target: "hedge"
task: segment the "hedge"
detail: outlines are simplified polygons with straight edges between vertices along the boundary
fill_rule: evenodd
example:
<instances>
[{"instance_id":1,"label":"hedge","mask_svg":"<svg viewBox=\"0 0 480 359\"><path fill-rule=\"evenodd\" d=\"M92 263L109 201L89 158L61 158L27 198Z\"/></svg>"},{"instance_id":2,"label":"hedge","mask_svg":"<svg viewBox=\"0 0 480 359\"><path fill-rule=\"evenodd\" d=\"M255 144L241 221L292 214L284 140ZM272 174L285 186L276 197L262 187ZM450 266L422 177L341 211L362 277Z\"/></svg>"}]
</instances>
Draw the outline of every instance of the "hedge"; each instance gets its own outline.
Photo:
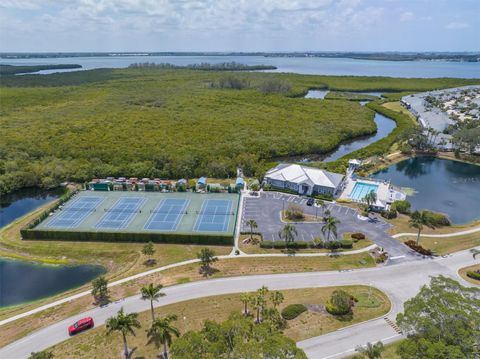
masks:
<instances>
[{"instance_id":1,"label":"hedge","mask_svg":"<svg viewBox=\"0 0 480 359\"><path fill-rule=\"evenodd\" d=\"M349 240L341 240L340 243L342 248L345 249L351 249L353 246L353 241Z\"/></svg>"},{"instance_id":2,"label":"hedge","mask_svg":"<svg viewBox=\"0 0 480 359\"><path fill-rule=\"evenodd\" d=\"M287 248L287 245L285 241L270 241L266 240L267 241L261 241L260 246L262 248L284 249ZM310 245L312 245L312 242L305 241L299 240L288 244L288 247L288 248L293 249L304 249L309 248Z\"/></svg>"},{"instance_id":3,"label":"hedge","mask_svg":"<svg viewBox=\"0 0 480 359\"><path fill-rule=\"evenodd\" d=\"M291 320L297 317L304 312L308 310L307 309L303 304L291 304L293 305L289 305L282 310L281 314L283 318L287 320Z\"/></svg>"},{"instance_id":4,"label":"hedge","mask_svg":"<svg viewBox=\"0 0 480 359\"><path fill-rule=\"evenodd\" d=\"M89 241L112 242L147 242L151 241L157 243L190 244L213 245L233 245L233 236L229 235L200 235L196 233L171 233L123 232L87 232L77 231L55 230L21 229L20 232L23 239L36 240L53 240L76 241Z\"/></svg>"},{"instance_id":5,"label":"hedge","mask_svg":"<svg viewBox=\"0 0 480 359\"><path fill-rule=\"evenodd\" d=\"M480 280L480 272L476 271L467 271L466 275L471 278L476 280Z\"/></svg>"},{"instance_id":6,"label":"hedge","mask_svg":"<svg viewBox=\"0 0 480 359\"><path fill-rule=\"evenodd\" d=\"M406 245L415 251L423 255L430 256L434 255L433 254L433 253L430 249L426 249L420 245L417 245L415 241L413 240L409 240L405 242Z\"/></svg>"},{"instance_id":7,"label":"hedge","mask_svg":"<svg viewBox=\"0 0 480 359\"><path fill-rule=\"evenodd\" d=\"M351 234L351 238L358 240L362 240L366 238L364 234L360 232L356 232Z\"/></svg>"}]
</instances>

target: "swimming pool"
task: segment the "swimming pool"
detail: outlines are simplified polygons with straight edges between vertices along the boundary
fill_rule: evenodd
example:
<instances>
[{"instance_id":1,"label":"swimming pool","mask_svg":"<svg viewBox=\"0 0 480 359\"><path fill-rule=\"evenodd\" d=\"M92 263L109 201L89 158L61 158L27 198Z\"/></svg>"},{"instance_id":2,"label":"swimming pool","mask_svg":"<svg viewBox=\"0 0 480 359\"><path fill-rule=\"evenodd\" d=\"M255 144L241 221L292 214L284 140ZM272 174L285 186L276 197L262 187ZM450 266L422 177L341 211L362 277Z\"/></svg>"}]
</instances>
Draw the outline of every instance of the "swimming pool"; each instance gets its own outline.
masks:
<instances>
[{"instance_id":1,"label":"swimming pool","mask_svg":"<svg viewBox=\"0 0 480 359\"><path fill-rule=\"evenodd\" d=\"M355 201L361 201L365 196L367 194L373 191L373 192L377 192L378 186L379 185L369 183L361 182L356 182L353 189L350 194L350 199L354 200Z\"/></svg>"}]
</instances>

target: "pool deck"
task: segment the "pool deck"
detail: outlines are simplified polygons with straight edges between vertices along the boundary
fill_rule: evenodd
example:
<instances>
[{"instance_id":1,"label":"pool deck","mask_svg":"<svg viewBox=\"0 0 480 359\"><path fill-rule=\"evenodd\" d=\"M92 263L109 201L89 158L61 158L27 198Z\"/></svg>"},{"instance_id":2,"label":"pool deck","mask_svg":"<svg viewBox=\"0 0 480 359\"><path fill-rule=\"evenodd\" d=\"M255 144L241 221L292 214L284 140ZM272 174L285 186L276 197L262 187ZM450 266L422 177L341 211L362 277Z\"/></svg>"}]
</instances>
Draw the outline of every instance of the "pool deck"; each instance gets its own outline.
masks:
<instances>
[{"instance_id":1,"label":"pool deck","mask_svg":"<svg viewBox=\"0 0 480 359\"><path fill-rule=\"evenodd\" d=\"M355 198L351 198L350 196L354 188L357 183L363 183L374 186L378 186L376 191L377 197L377 206L380 205L384 206L384 209L388 209L388 204L396 200L402 200L407 197L401 192L393 188L393 186L387 181L372 179L356 178L348 177L345 182L344 188L341 194L338 198L344 200L349 200L357 203L362 202L362 198L357 199Z\"/></svg>"}]
</instances>

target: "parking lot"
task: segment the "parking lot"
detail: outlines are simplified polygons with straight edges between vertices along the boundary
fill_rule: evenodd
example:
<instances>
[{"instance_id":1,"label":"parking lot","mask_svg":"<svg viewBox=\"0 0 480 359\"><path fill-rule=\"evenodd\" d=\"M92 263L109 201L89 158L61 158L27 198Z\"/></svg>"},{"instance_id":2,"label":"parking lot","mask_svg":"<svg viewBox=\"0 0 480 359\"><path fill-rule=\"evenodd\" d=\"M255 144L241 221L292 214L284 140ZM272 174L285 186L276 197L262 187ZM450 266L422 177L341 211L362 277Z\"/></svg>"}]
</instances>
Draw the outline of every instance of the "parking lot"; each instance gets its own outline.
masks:
<instances>
[{"instance_id":1,"label":"parking lot","mask_svg":"<svg viewBox=\"0 0 480 359\"><path fill-rule=\"evenodd\" d=\"M263 239L272 241L280 240L279 231L287 224L281 220L281 211L288 208L289 203L295 203L302 206L305 214L319 217L319 222L309 223L295 223L298 240L312 240L316 237L323 237L321 232L323 212L321 208L306 205L308 198L304 197L276 192L261 192L258 196L254 197L246 196L243 200L241 231L247 232L251 229L246 225L247 220L254 219L258 226L257 231L262 233ZM359 220L357 211L349 207L333 203L327 203L327 207L333 216L339 220L340 224L337 226L339 237L345 232L363 232L373 241L378 245L384 248L393 256L399 256L404 255L409 252L407 248L385 232L392 226L381 219L371 220Z\"/></svg>"}]
</instances>

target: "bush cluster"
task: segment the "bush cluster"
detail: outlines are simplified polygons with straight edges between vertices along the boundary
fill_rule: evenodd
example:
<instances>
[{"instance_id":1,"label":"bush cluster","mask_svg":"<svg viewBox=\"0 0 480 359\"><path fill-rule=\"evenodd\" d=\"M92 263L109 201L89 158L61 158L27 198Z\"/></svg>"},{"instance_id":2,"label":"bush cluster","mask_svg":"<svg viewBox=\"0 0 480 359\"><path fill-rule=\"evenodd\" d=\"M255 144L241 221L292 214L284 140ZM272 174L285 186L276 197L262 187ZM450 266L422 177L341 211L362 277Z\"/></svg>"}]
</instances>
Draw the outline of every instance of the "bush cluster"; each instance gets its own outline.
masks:
<instances>
[{"instance_id":1,"label":"bush cluster","mask_svg":"<svg viewBox=\"0 0 480 359\"><path fill-rule=\"evenodd\" d=\"M426 210L427 214L431 221L435 226L449 226L452 224L451 223L447 216L441 213L439 213L431 211Z\"/></svg>"},{"instance_id":2,"label":"bush cluster","mask_svg":"<svg viewBox=\"0 0 480 359\"><path fill-rule=\"evenodd\" d=\"M434 255L433 254L433 252L429 249L427 249L421 246L422 245L417 245L415 241L413 240L409 240L405 242L406 245L415 251L423 255L430 256Z\"/></svg>"},{"instance_id":3,"label":"bush cluster","mask_svg":"<svg viewBox=\"0 0 480 359\"><path fill-rule=\"evenodd\" d=\"M387 211L383 211L381 212L381 216L387 219L393 219L397 217L397 211L391 208Z\"/></svg>"},{"instance_id":4,"label":"bush cluster","mask_svg":"<svg viewBox=\"0 0 480 359\"><path fill-rule=\"evenodd\" d=\"M399 212L400 213L405 214L409 214L411 209L411 205L409 201L405 200L397 200L393 202L391 206L391 210L394 210Z\"/></svg>"},{"instance_id":5,"label":"bush cluster","mask_svg":"<svg viewBox=\"0 0 480 359\"><path fill-rule=\"evenodd\" d=\"M330 314L335 315L345 315L351 313L352 308L355 302L355 298L346 292L342 290L335 290L332 294L330 299L326 302L325 308Z\"/></svg>"},{"instance_id":6,"label":"bush cluster","mask_svg":"<svg viewBox=\"0 0 480 359\"><path fill-rule=\"evenodd\" d=\"M282 317L286 320L291 320L297 317L304 312L308 310L307 309L303 304L291 304L284 308L281 313Z\"/></svg>"},{"instance_id":7,"label":"bush cluster","mask_svg":"<svg viewBox=\"0 0 480 359\"><path fill-rule=\"evenodd\" d=\"M304 218L304 214L303 207L299 205L294 203L290 203L285 211L285 217L290 220L301 220Z\"/></svg>"},{"instance_id":8,"label":"bush cluster","mask_svg":"<svg viewBox=\"0 0 480 359\"><path fill-rule=\"evenodd\" d=\"M351 236L352 239L361 240L362 240L366 238L365 234L364 234L360 232L355 232L357 233L352 233Z\"/></svg>"},{"instance_id":9,"label":"bush cluster","mask_svg":"<svg viewBox=\"0 0 480 359\"><path fill-rule=\"evenodd\" d=\"M271 241L265 240L260 243L260 247L263 248L283 249L287 248L287 243L284 241ZM288 244L288 248L295 249L305 249L309 248L311 242L299 240Z\"/></svg>"},{"instance_id":10,"label":"bush cluster","mask_svg":"<svg viewBox=\"0 0 480 359\"><path fill-rule=\"evenodd\" d=\"M467 271L466 275L471 278L477 280L479 280L480 282L480 271Z\"/></svg>"}]
</instances>

